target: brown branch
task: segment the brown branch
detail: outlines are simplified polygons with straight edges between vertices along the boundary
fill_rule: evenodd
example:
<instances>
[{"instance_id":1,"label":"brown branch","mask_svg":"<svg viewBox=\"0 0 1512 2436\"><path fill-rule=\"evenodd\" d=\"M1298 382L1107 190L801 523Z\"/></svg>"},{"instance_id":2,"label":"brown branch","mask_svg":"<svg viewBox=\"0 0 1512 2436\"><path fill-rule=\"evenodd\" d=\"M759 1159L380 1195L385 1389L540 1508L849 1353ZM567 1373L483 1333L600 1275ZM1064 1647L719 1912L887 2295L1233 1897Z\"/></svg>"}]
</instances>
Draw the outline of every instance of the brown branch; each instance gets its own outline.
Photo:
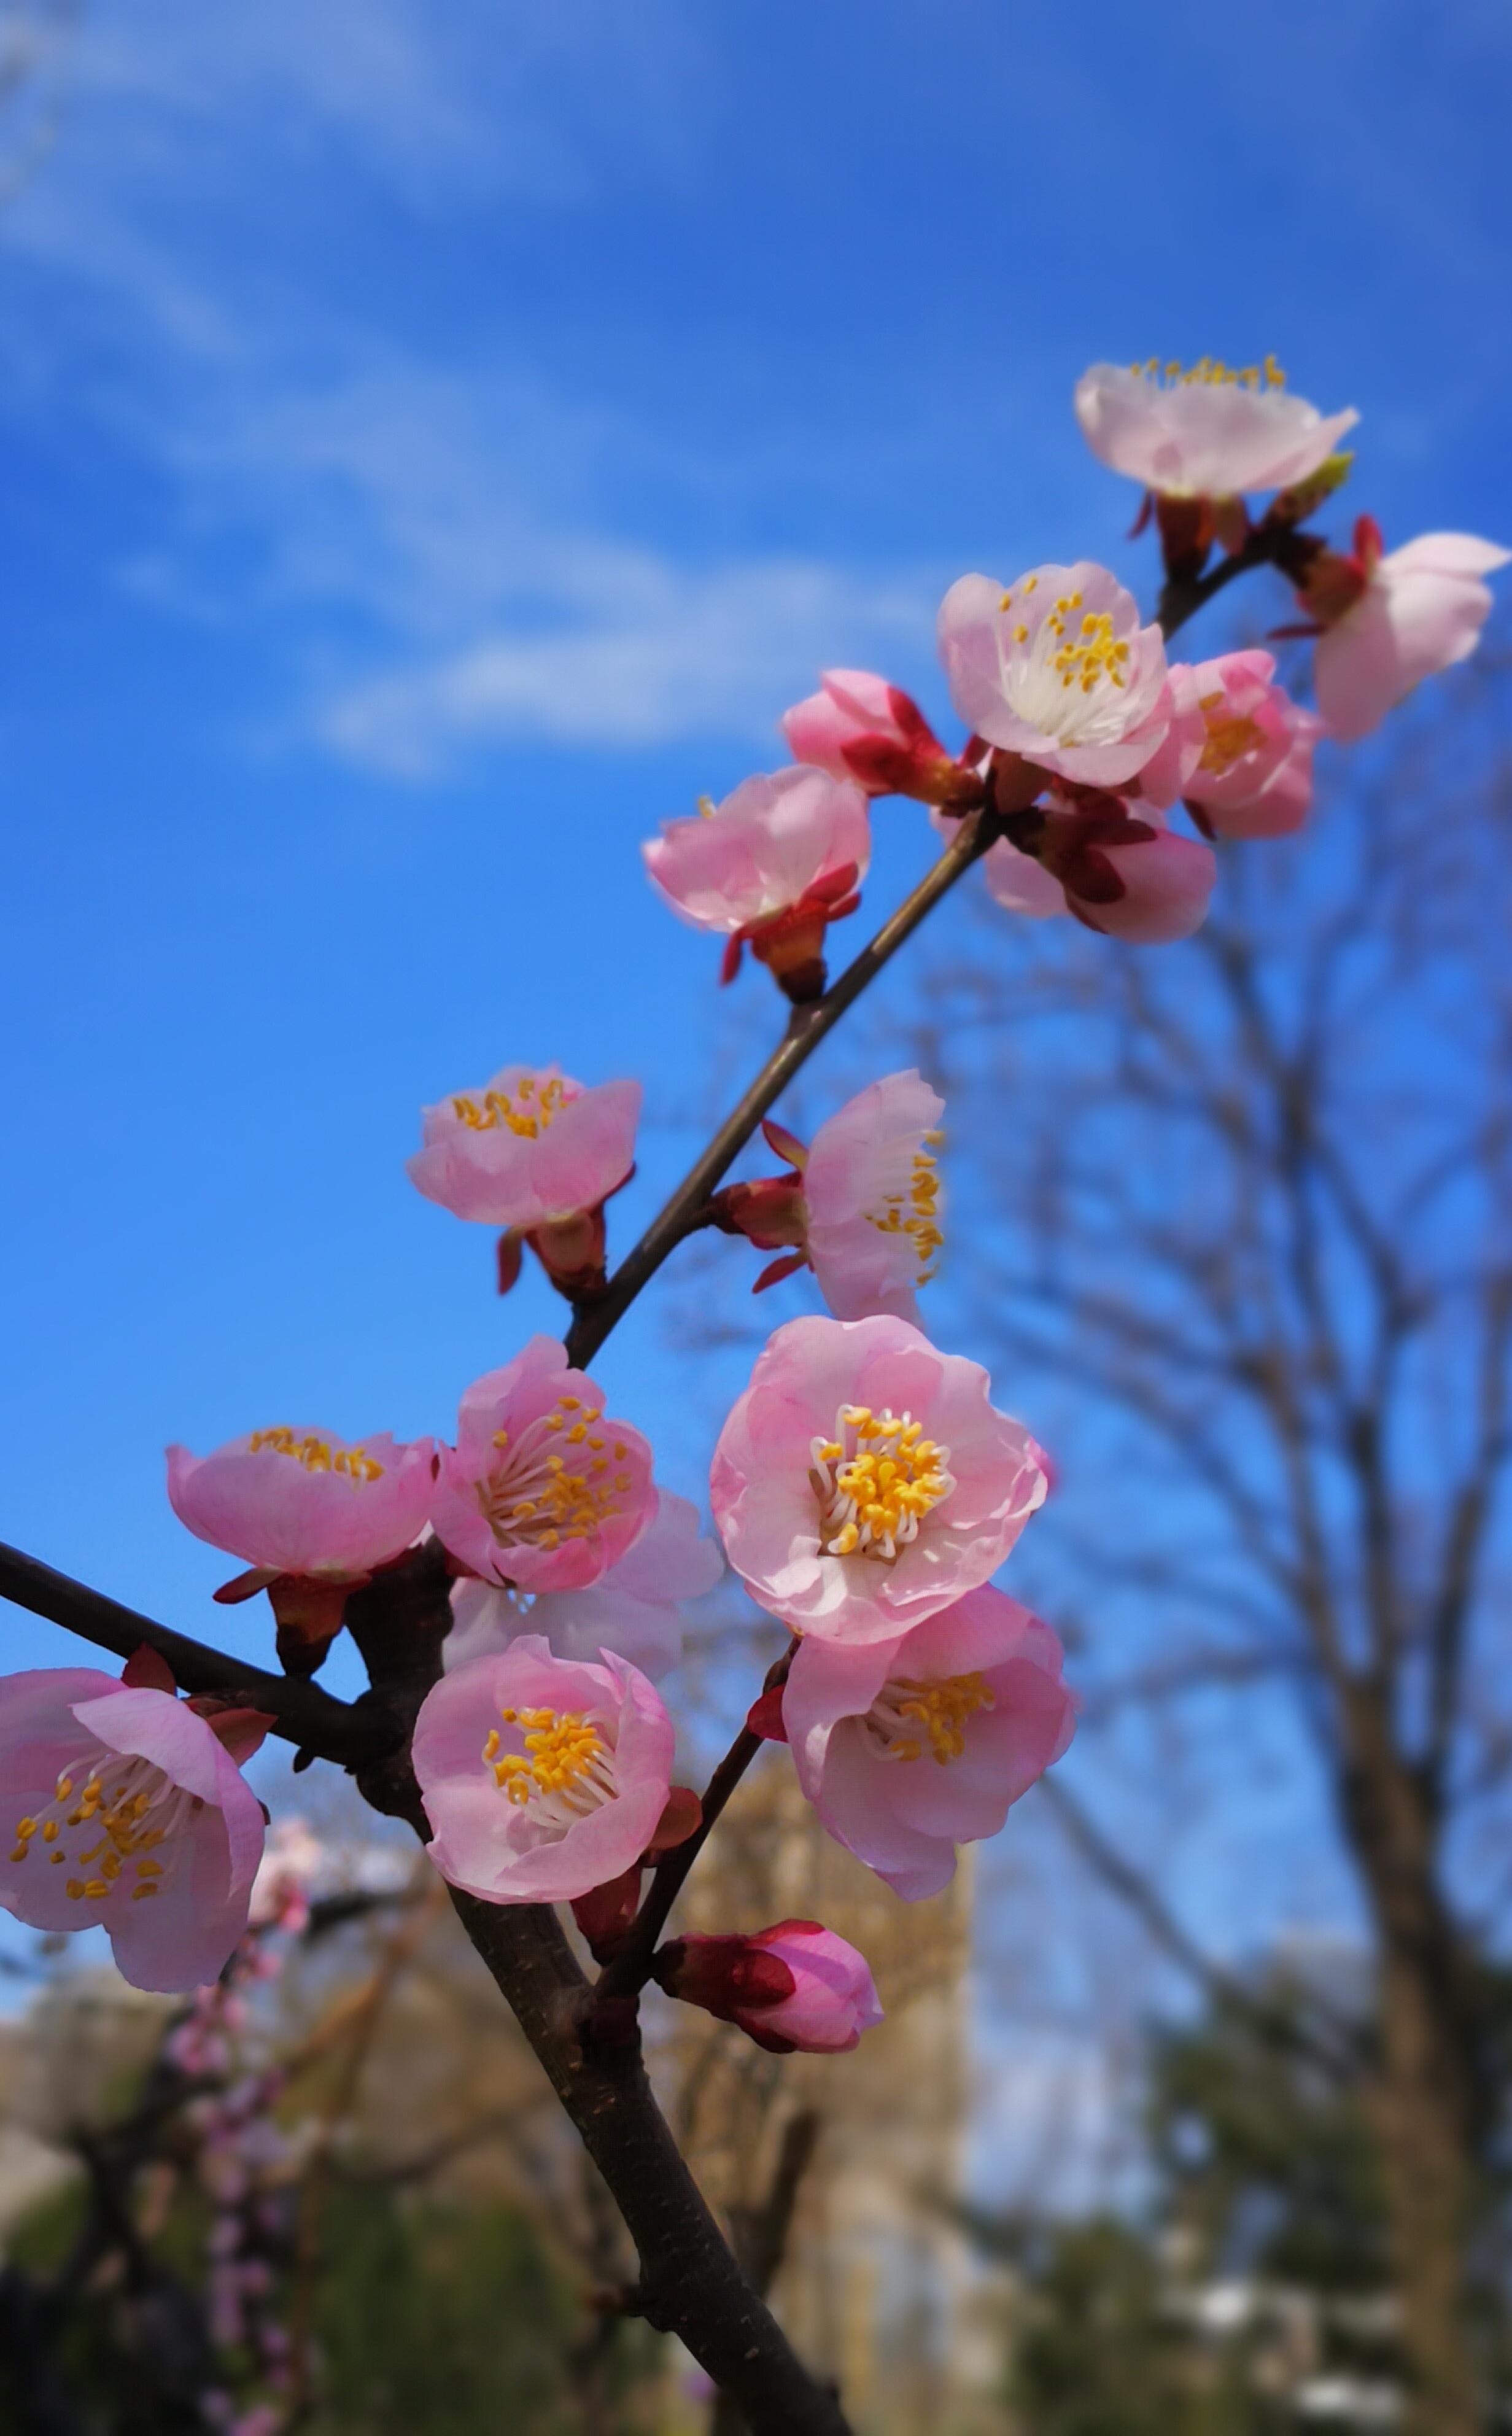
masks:
<instances>
[{"instance_id":1,"label":"brown branch","mask_svg":"<svg viewBox=\"0 0 1512 2436\"><path fill-rule=\"evenodd\" d=\"M619 1950L601 1974L595 1992L597 2000L634 1995L648 1981L657 1940L690 1870L739 1784L763 1746L763 1738L743 1727L711 1777L702 1798L702 1818L698 1829L659 1862L650 1889ZM791 1649L769 1671L763 1688L772 1691L786 1681L792 1656Z\"/></svg>"},{"instance_id":2,"label":"brown branch","mask_svg":"<svg viewBox=\"0 0 1512 2436\"><path fill-rule=\"evenodd\" d=\"M996 839L998 830L990 815L981 812L965 815L945 853L821 1000L793 1009L786 1035L680 1185L599 1295L578 1308L565 1342L571 1363L580 1367L590 1361L675 1246L701 1223L704 1205L767 1113L828 1033L932 910Z\"/></svg>"},{"instance_id":3,"label":"brown branch","mask_svg":"<svg viewBox=\"0 0 1512 2436\"><path fill-rule=\"evenodd\" d=\"M216 1695L272 1715L272 1732L323 1758L348 1766L369 1761L395 1744L397 1730L377 1712L336 1698L312 1682L273 1674L145 1617L16 1549L0 1542L0 1598L24 1607L126 1660L144 1644L166 1659L182 1692Z\"/></svg>"}]
</instances>

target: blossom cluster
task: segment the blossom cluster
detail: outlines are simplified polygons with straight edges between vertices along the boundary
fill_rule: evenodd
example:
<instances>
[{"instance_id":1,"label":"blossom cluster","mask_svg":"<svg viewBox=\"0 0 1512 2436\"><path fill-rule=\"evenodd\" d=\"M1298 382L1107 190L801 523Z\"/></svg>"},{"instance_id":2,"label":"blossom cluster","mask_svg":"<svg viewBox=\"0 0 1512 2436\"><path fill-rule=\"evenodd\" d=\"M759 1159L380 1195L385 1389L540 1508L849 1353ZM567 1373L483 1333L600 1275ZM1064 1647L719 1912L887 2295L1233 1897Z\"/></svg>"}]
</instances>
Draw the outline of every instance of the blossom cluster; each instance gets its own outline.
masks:
<instances>
[{"instance_id":1,"label":"blossom cluster","mask_svg":"<svg viewBox=\"0 0 1512 2436\"><path fill-rule=\"evenodd\" d=\"M315 1424L259 1427L203 1455L169 1449L167 1492L182 1522L248 1568L216 1595L269 1594L286 1668L312 1670L356 1600L429 1539L451 1580L451 1624L409 1753L442 1875L485 1904L570 1904L584 1940L611 1970L635 1933L644 1874L700 1833L699 1798L674 1783L677 1731L658 1684L679 1662L683 1608L729 1570L788 1639L747 1735L788 1746L797 1784L827 1832L907 1902L930 1897L1069 1746L1077 1714L1057 1637L995 1579L1050 1490L1050 1460L978 1364L931 1341L918 1305L946 1251L941 1094L914 1069L871 1081L803 1139L767 1114L762 1130L779 1172L720 1182L686 1217L769 1253L756 1290L808 1275L826 1309L777 1326L719 1432L708 1480L716 1546L692 1504L658 1484L651 1442L554 1339L538 1334L462 1393L454 1438L344 1437ZM1319 743L1363 738L1421 680L1473 650L1505 551L1466 534L1431 534L1389 552L1368 515L1341 551L1306 528L1348 475L1353 409L1322 414L1264 366L1094 366L1076 387L1075 414L1097 458L1140 485L1163 551L1168 625L1245 565L1272 565L1295 585L1312 643L1314 709L1296 700L1261 647L1180 663L1111 570L1086 560L954 582L938 612L939 655L965 740L947 746L908 693L875 672L836 669L780 722L792 760L669 823L642 851L651 881L676 914L722 939L726 981L748 948L805 1017L826 988L826 931L859 906L880 800L912 797L950 839L966 824L998 904L1147 947L1181 939L1204 920L1224 844L1288 836L1308 819ZM0 1692L0 1749L17 1811L0 1903L43 1929L100 1921L138 1986L181 1989L216 1977L245 1932L264 1823L240 1770L268 1720L179 1696L162 1662L139 1652L121 1681L80 1668L13 1678ZM430 1202L497 1233L497 1284L507 1292L529 1252L582 1316L607 1289L607 1204L633 1177L642 1087L517 1061L426 1107L408 1175ZM819 1922L668 1940L639 1974L775 2050L843 2051L881 2016L865 1960Z\"/></svg>"}]
</instances>

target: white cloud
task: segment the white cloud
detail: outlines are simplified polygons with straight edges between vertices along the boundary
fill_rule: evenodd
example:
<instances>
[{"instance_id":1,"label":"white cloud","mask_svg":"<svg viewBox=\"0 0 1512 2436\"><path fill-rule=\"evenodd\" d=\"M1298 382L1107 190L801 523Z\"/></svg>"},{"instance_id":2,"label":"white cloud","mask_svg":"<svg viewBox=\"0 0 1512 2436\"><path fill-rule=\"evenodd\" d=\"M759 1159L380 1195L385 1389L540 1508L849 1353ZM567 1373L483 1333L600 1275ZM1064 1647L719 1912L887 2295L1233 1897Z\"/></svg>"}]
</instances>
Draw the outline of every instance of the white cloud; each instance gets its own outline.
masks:
<instances>
[{"instance_id":1,"label":"white cloud","mask_svg":"<svg viewBox=\"0 0 1512 2436\"><path fill-rule=\"evenodd\" d=\"M934 588L928 578L878 580L792 555L701 543L694 512L674 540L680 507L718 493L726 533L733 468L687 468L591 392L565 395L515 357L491 316L455 339L449 361L421 355L371 280L344 289L340 239L323 237L322 205L339 215L355 176L384 184L410 234L439 205L464 214L479 194L527 196L535 209L568 209L626 170L653 183L683 175L705 57L681 0L650 0L630 22L611 0L568 0L549 13L514 0L257 0L254 8L208 7L205 0L141 0L129 11L100 0L78 44L67 136L18 203L9 234L47 309L10 316L11 392L97 419L170 483L167 527L119 578L162 615L244 623L281 658L309 736L368 770L424 781L465 753L515 737L634 747L690 733L771 737L775 713L831 664L924 632ZM625 502L653 496L659 505L633 531Z\"/></svg>"},{"instance_id":2,"label":"white cloud","mask_svg":"<svg viewBox=\"0 0 1512 2436\"><path fill-rule=\"evenodd\" d=\"M925 588L873 590L833 569L796 561L757 561L700 573L677 568L663 559L605 550L593 590L595 607L570 623L494 635L418 670L403 670L338 691L321 709L320 730L336 751L390 775L429 777L461 748L521 735L595 746L642 746L690 734L721 733L773 740L776 712L812 685L818 666L846 657L836 642L848 635L852 650L919 631L929 605Z\"/></svg>"}]
</instances>

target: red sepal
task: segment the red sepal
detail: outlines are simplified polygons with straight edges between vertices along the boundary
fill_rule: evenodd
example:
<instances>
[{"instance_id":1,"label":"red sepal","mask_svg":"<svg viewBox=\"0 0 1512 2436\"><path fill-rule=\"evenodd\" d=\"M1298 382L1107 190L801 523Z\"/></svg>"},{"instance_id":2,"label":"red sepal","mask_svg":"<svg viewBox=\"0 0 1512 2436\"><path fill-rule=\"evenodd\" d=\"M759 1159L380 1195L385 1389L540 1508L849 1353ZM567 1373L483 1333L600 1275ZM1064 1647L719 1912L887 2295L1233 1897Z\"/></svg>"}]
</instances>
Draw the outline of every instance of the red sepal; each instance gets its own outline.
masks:
<instances>
[{"instance_id":1,"label":"red sepal","mask_svg":"<svg viewBox=\"0 0 1512 2436\"><path fill-rule=\"evenodd\" d=\"M521 1236L507 1230L499 1236L496 1248L496 1283L499 1296L507 1296L518 1281L523 1263L523 1248Z\"/></svg>"},{"instance_id":2,"label":"red sepal","mask_svg":"<svg viewBox=\"0 0 1512 2436\"><path fill-rule=\"evenodd\" d=\"M783 1685L777 1685L764 1691L750 1707L745 1722L747 1731L768 1741L786 1743L790 1740L783 1714Z\"/></svg>"},{"instance_id":3,"label":"red sepal","mask_svg":"<svg viewBox=\"0 0 1512 2436\"><path fill-rule=\"evenodd\" d=\"M752 1290L754 1294L762 1292L790 1277L808 1264L808 1254L803 1251L796 1251L782 1256L769 1263L756 1279Z\"/></svg>"},{"instance_id":4,"label":"red sepal","mask_svg":"<svg viewBox=\"0 0 1512 2436\"><path fill-rule=\"evenodd\" d=\"M738 975L740 966L743 942L741 934L738 932L727 938L722 954L720 974L720 983L722 987L730 984Z\"/></svg>"},{"instance_id":5,"label":"red sepal","mask_svg":"<svg viewBox=\"0 0 1512 2436\"><path fill-rule=\"evenodd\" d=\"M141 1643L123 1666L121 1680L129 1688L150 1688L176 1696L178 1686L170 1665L164 1656L146 1643Z\"/></svg>"},{"instance_id":6,"label":"red sepal","mask_svg":"<svg viewBox=\"0 0 1512 2436\"><path fill-rule=\"evenodd\" d=\"M649 1855L659 1855L686 1842L702 1826L703 1809L701 1798L695 1790L687 1786L674 1785L669 1788L668 1800L648 1849Z\"/></svg>"}]
</instances>

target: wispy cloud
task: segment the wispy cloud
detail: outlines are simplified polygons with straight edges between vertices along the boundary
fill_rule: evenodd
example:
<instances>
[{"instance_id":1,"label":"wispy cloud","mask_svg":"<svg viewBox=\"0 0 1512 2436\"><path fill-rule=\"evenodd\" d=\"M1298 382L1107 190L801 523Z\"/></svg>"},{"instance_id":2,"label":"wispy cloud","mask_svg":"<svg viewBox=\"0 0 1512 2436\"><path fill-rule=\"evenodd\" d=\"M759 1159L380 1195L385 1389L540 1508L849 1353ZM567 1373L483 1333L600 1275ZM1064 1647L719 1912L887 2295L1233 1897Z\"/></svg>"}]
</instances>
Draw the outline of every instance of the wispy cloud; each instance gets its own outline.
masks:
<instances>
[{"instance_id":1,"label":"wispy cloud","mask_svg":"<svg viewBox=\"0 0 1512 2436\"><path fill-rule=\"evenodd\" d=\"M590 746L649 745L685 735L721 734L771 739L774 708L810 687L817 666L843 655L836 641L867 657L919 631L930 598L923 584L875 587L837 570L798 561L758 560L694 573L658 557L606 548L577 552L576 575L590 575L591 602L575 597L566 622L539 619L516 631L497 633L417 670L403 670L341 689L324 701L319 729L334 750L387 774L424 780L469 747L523 735Z\"/></svg>"},{"instance_id":2,"label":"wispy cloud","mask_svg":"<svg viewBox=\"0 0 1512 2436\"><path fill-rule=\"evenodd\" d=\"M341 182L331 150L398 191L410 218L490 186L568 210L638 146L653 181L678 149L655 139L706 64L676 0L654 0L631 29L605 0L574 0L559 13L463 4L442 18L412 0L275 0L212 21L191 0L150 0L131 17L102 20L78 49L72 138L23 202L12 228L18 255L45 280L50 310L25 341L30 386L61 392L170 479L173 524L121 577L164 614L239 618L277 641L308 736L370 770L424 781L466 752L521 735L596 745L653 743L683 733L761 733L818 662L920 626L929 584L874 578L796 555L679 547L627 527L621 503L650 475L664 496L685 478L653 439L587 395L565 396L491 336L485 356L423 357L369 289L359 308L341 288L339 249L244 248L251 223L278 220L287 175L307 213ZM592 79L565 74L575 44L597 49Z\"/></svg>"}]
</instances>

